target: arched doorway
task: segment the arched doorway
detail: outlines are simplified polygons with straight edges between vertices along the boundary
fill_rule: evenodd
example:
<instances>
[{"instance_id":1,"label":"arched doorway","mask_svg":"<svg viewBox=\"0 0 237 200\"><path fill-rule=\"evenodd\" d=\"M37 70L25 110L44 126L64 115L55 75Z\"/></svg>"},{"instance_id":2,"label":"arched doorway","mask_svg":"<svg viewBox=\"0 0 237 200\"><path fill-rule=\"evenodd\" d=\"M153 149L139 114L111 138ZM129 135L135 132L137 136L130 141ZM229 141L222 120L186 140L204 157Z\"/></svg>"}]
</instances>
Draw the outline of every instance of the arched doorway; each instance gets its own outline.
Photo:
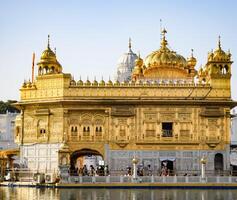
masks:
<instances>
[{"instance_id":1,"label":"arched doorway","mask_svg":"<svg viewBox=\"0 0 237 200\"><path fill-rule=\"evenodd\" d=\"M174 164L173 161L169 160L163 160L161 163L161 174L164 175L172 175L173 173L174 168Z\"/></svg>"},{"instance_id":2,"label":"arched doorway","mask_svg":"<svg viewBox=\"0 0 237 200\"><path fill-rule=\"evenodd\" d=\"M103 165L104 165L103 158L103 157L100 152L97 151L92 149L82 149L73 152L70 157L70 170L71 174L76 175L80 174L80 170L81 170L84 168L86 168L86 175L89 175L90 170L92 165L95 170L98 166Z\"/></svg>"},{"instance_id":3,"label":"arched doorway","mask_svg":"<svg viewBox=\"0 0 237 200\"><path fill-rule=\"evenodd\" d=\"M218 154L215 154L214 162L215 172L217 173L221 173L223 170L224 165L223 164L223 155L220 153L216 153Z\"/></svg>"}]
</instances>

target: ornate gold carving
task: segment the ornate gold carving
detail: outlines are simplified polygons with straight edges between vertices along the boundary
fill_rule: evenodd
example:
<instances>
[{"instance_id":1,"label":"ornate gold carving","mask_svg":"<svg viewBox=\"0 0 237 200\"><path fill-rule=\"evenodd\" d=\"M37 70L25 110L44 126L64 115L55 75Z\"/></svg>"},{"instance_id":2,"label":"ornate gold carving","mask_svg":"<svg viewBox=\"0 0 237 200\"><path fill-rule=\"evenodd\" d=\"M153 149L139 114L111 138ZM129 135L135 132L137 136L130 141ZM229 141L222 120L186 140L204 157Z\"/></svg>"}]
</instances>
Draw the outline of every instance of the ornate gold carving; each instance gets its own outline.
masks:
<instances>
[{"instance_id":1,"label":"ornate gold carving","mask_svg":"<svg viewBox=\"0 0 237 200\"><path fill-rule=\"evenodd\" d=\"M178 117L179 121L191 121L192 120L191 117L191 113L178 113Z\"/></svg>"},{"instance_id":2,"label":"ornate gold carving","mask_svg":"<svg viewBox=\"0 0 237 200\"><path fill-rule=\"evenodd\" d=\"M130 106L118 106L116 107L112 107L111 114L111 116L121 116L125 117L134 116L135 114L135 112L134 107Z\"/></svg>"},{"instance_id":3,"label":"ornate gold carving","mask_svg":"<svg viewBox=\"0 0 237 200\"><path fill-rule=\"evenodd\" d=\"M155 137L155 130L146 130L146 137Z\"/></svg>"},{"instance_id":4,"label":"ornate gold carving","mask_svg":"<svg viewBox=\"0 0 237 200\"><path fill-rule=\"evenodd\" d=\"M223 117L224 115L224 110L218 107L204 107L206 108L202 108L200 115L206 117Z\"/></svg>"},{"instance_id":5,"label":"ornate gold carving","mask_svg":"<svg viewBox=\"0 0 237 200\"><path fill-rule=\"evenodd\" d=\"M160 120L163 121L172 121L170 122L175 121L176 117L175 119L175 113L160 113Z\"/></svg>"},{"instance_id":6,"label":"ornate gold carving","mask_svg":"<svg viewBox=\"0 0 237 200\"><path fill-rule=\"evenodd\" d=\"M190 139L190 130L180 130L180 139L183 140Z\"/></svg>"}]
</instances>

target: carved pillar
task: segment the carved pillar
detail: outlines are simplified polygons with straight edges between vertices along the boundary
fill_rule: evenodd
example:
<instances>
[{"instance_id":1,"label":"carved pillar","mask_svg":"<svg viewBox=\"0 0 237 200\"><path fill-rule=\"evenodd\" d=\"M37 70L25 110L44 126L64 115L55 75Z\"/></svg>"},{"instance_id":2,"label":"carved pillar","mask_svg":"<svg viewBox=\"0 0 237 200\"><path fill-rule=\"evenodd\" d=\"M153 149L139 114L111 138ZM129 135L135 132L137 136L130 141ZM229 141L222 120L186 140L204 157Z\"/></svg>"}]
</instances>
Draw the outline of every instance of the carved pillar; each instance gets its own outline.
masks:
<instances>
[{"instance_id":1,"label":"carved pillar","mask_svg":"<svg viewBox=\"0 0 237 200\"><path fill-rule=\"evenodd\" d=\"M64 109L63 114L63 133L61 133L62 135L62 141L64 136L65 138L64 134L66 134L66 138L69 138L68 135L69 122L67 121L69 120L68 117L69 116L68 111L67 109Z\"/></svg>"},{"instance_id":2,"label":"carved pillar","mask_svg":"<svg viewBox=\"0 0 237 200\"><path fill-rule=\"evenodd\" d=\"M69 181L68 180L70 175L69 168L70 170L70 151L68 146L66 142L67 141L64 141L59 151L58 152L59 163L58 164L60 176L61 180L60 181L64 183Z\"/></svg>"}]
</instances>

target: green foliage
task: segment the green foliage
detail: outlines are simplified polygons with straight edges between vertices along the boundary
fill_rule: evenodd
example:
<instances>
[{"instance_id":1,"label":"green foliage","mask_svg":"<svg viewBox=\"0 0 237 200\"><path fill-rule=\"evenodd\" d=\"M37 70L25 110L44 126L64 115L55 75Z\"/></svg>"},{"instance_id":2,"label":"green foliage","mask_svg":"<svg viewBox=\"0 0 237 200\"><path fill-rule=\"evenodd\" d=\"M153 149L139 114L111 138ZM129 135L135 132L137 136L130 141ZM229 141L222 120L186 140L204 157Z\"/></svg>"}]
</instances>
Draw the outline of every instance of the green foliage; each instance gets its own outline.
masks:
<instances>
[{"instance_id":1,"label":"green foliage","mask_svg":"<svg viewBox=\"0 0 237 200\"><path fill-rule=\"evenodd\" d=\"M7 111L12 113L16 112L19 113L20 111L16 108L12 106L12 104L18 102L14 100L9 100L6 102L0 101L0 114L5 114Z\"/></svg>"}]
</instances>

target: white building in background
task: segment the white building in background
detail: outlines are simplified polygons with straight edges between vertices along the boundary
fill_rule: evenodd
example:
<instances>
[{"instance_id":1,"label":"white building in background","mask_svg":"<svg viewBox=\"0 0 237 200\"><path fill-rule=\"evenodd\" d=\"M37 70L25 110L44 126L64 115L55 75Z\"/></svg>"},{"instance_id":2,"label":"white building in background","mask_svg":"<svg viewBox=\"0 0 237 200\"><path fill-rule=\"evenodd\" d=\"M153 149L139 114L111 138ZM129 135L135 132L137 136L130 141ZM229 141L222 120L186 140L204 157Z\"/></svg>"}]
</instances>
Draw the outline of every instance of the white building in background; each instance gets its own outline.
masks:
<instances>
[{"instance_id":1,"label":"white building in background","mask_svg":"<svg viewBox=\"0 0 237 200\"><path fill-rule=\"evenodd\" d=\"M14 141L14 134L15 122L16 116L20 113L11 113L7 112L6 114L0 114L0 150L4 149L8 149L17 148L18 146Z\"/></svg>"},{"instance_id":2,"label":"white building in background","mask_svg":"<svg viewBox=\"0 0 237 200\"><path fill-rule=\"evenodd\" d=\"M131 77L132 71L134 67L135 61L138 57L132 50L131 47L131 40L129 37L129 47L128 52L125 53L119 58L117 66L117 71L115 76L115 80L120 82L129 81L131 80Z\"/></svg>"},{"instance_id":3,"label":"white building in background","mask_svg":"<svg viewBox=\"0 0 237 200\"><path fill-rule=\"evenodd\" d=\"M230 152L230 162L232 170L232 174L237 175L237 108L234 108L231 113L232 117L231 118L231 135Z\"/></svg>"},{"instance_id":4,"label":"white building in background","mask_svg":"<svg viewBox=\"0 0 237 200\"><path fill-rule=\"evenodd\" d=\"M232 147L236 146L237 148L237 108L234 108L232 111L231 127L231 146L234 146Z\"/></svg>"}]
</instances>

